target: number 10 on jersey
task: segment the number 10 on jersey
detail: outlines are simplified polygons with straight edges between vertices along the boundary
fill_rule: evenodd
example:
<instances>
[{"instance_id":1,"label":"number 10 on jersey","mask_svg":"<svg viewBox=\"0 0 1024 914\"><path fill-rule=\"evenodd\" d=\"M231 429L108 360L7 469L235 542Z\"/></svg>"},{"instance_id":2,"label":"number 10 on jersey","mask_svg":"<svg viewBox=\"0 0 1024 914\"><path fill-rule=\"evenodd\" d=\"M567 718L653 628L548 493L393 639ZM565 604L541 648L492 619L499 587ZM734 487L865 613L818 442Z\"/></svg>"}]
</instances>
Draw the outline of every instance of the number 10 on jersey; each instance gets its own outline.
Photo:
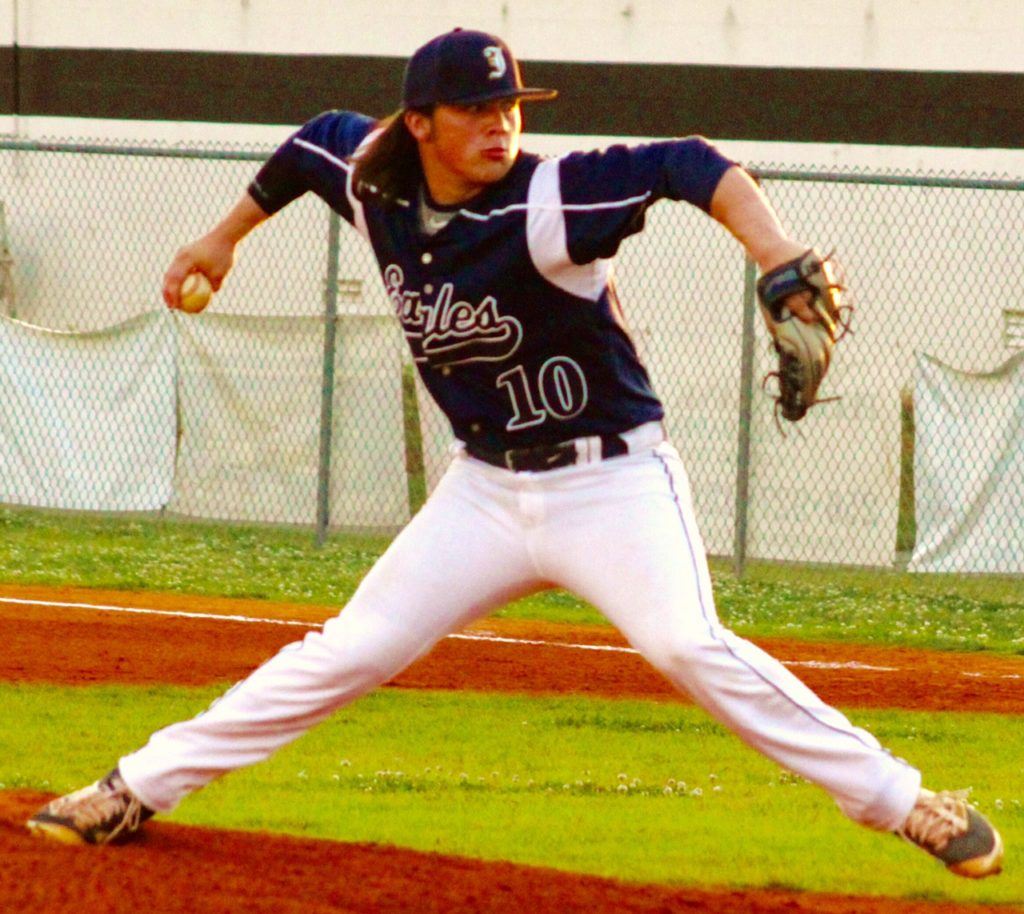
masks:
<instances>
[{"instance_id":1,"label":"number 10 on jersey","mask_svg":"<svg viewBox=\"0 0 1024 914\"><path fill-rule=\"evenodd\" d=\"M541 424L549 418L564 421L573 418L585 408L588 398L588 388L583 370L573 359L563 356L556 356L546 361L540 368L535 379L531 378L523 366L518 365L497 377L496 385L505 388L510 398L513 414L506 426L506 430L513 431Z\"/></svg>"}]
</instances>

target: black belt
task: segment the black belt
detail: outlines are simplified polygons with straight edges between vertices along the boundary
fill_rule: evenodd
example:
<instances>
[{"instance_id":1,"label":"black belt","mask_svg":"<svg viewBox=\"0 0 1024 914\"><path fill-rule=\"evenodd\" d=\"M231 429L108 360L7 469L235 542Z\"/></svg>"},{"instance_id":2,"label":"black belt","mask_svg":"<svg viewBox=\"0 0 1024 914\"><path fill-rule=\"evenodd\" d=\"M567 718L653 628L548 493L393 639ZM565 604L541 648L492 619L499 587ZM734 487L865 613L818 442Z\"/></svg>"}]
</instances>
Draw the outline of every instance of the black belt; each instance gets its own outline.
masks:
<instances>
[{"instance_id":1,"label":"black belt","mask_svg":"<svg viewBox=\"0 0 1024 914\"><path fill-rule=\"evenodd\" d=\"M538 472L574 465L579 460L579 453L575 441L570 441L527 448L519 448L502 451L492 451L467 442L466 451L472 456L489 464L517 472L531 471ZM601 460L628 454L627 442L620 435L601 435Z\"/></svg>"}]
</instances>

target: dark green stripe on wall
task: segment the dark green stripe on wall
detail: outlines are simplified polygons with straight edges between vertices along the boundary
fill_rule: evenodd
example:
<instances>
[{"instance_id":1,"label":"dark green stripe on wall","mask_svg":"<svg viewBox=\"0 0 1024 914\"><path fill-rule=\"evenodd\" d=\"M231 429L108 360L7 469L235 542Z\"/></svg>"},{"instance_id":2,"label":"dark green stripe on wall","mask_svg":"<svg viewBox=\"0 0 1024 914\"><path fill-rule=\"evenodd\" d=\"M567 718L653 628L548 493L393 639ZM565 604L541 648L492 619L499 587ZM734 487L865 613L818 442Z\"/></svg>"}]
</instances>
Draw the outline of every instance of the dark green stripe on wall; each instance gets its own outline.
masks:
<instances>
[{"instance_id":1,"label":"dark green stripe on wall","mask_svg":"<svg viewBox=\"0 0 1024 914\"><path fill-rule=\"evenodd\" d=\"M0 114L10 114L17 110L18 104L15 75L15 49L9 46L0 46Z\"/></svg>"},{"instance_id":2,"label":"dark green stripe on wall","mask_svg":"<svg viewBox=\"0 0 1024 914\"><path fill-rule=\"evenodd\" d=\"M527 129L546 133L660 136L699 133L723 139L966 147L1021 148L1024 144L1024 73L980 73L526 61L523 67L527 83L561 89L558 102L527 107ZM239 123L298 124L325 108L349 108L380 117L397 107L404 61L393 57L280 55L99 49L0 47L0 113L81 117Z\"/></svg>"}]
</instances>

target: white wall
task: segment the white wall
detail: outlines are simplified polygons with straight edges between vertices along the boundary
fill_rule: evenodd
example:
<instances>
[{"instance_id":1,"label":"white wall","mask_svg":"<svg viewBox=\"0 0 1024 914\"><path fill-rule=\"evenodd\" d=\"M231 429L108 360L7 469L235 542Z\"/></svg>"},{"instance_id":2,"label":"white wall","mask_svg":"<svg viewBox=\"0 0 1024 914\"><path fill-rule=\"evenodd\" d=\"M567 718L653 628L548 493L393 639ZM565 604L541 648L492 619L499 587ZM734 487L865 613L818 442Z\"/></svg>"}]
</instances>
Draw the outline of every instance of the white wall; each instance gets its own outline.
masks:
<instances>
[{"instance_id":1,"label":"white wall","mask_svg":"<svg viewBox=\"0 0 1024 914\"><path fill-rule=\"evenodd\" d=\"M278 0L148 0L144 5L130 0L2 0L0 10L18 7L18 42L30 46L107 47L289 53L406 55L430 36L458 25L494 31L505 37L523 59L620 61L913 69L1007 71L1020 70L1020 46L1006 37L1024 31L1024 4L1014 0L654 0L289 0L286 7Z\"/></svg>"},{"instance_id":2,"label":"white wall","mask_svg":"<svg viewBox=\"0 0 1024 914\"><path fill-rule=\"evenodd\" d=\"M16 14L17 16L17 0L0 0L0 44L5 45L9 45L13 44L17 29Z\"/></svg>"}]
</instances>

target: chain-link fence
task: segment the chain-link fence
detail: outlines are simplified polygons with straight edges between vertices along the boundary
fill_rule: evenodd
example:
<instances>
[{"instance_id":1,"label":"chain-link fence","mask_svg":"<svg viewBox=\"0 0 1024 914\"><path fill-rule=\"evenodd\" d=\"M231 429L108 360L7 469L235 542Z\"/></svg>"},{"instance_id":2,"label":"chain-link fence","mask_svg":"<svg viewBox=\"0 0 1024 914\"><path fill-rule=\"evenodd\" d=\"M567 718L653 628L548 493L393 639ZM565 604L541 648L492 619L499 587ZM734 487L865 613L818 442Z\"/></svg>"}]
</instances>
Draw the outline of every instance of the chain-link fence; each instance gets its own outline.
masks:
<instances>
[{"instance_id":1,"label":"chain-link fence","mask_svg":"<svg viewBox=\"0 0 1024 914\"><path fill-rule=\"evenodd\" d=\"M443 471L451 431L416 382L368 246L312 195L291 205L243 243L237 267L210 309L197 317L167 312L160 301L160 277L177 247L206 231L241 194L269 150L142 148L0 140L0 379L0 503L113 511L162 511L174 516L313 525L321 538L328 529L397 530ZM781 432L761 382L773 364L753 301L754 267L723 228L690 207L662 203L651 209L646 230L623 245L616 272L627 320L667 409L669 433L684 455L709 552L743 562L752 558L965 571L1024 572L1024 369L1019 352L1024 333L1024 182L914 175L790 172L764 168L760 179L794 237L841 256L855 310L852 336L841 345L823 393L842 397Z\"/></svg>"}]
</instances>

